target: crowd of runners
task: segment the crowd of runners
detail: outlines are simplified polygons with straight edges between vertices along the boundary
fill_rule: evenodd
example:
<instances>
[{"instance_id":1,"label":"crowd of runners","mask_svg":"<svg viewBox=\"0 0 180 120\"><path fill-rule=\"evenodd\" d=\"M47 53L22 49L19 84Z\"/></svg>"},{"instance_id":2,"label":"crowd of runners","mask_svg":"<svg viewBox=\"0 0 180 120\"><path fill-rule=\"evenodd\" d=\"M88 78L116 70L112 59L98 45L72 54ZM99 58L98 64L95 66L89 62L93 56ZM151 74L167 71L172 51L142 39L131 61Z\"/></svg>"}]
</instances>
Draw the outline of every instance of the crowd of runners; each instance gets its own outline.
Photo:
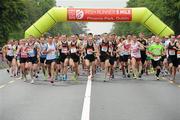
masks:
<instances>
[{"instance_id":1,"label":"crowd of runners","mask_svg":"<svg viewBox=\"0 0 180 120\"><path fill-rule=\"evenodd\" d=\"M49 80L52 84L56 80L60 80L65 81L70 79L75 80L78 80L78 75L79 77L81 71L85 72L87 76L89 76L93 79L98 71L104 72L104 81L108 81L113 79L115 70L118 70L115 72L122 72L122 77L127 78L139 79L144 75L148 75L150 70L155 71L155 76L158 81L160 73L170 75L170 80L175 81L176 71L180 71L180 35L176 36L172 35L161 38L157 36L151 36L147 37L141 32L137 37L136 35L118 36L115 34L109 34L105 33L101 35L94 35L91 33L87 34L75 34L68 36L64 34L53 37L51 36L44 36L37 38L31 36L27 39L13 40L9 40L7 44L2 49L4 58L7 62L9 66L7 70L11 77L15 77L20 79L27 80L27 75L29 75L32 83L34 83L34 80L38 78L39 73L43 73L44 79ZM72 72L73 76L69 79L68 72Z\"/></svg>"}]
</instances>

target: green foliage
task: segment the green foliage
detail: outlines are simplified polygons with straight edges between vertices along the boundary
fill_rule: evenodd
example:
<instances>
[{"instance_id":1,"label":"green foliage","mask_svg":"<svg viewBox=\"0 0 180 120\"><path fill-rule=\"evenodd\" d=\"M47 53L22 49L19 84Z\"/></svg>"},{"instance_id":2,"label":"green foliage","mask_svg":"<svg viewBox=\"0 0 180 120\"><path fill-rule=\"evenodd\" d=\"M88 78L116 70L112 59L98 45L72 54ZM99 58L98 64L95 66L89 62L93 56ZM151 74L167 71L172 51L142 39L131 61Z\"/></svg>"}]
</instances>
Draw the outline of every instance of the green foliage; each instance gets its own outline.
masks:
<instances>
[{"instance_id":1,"label":"green foliage","mask_svg":"<svg viewBox=\"0 0 180 120\"><path fill-rule=\"evenodd\" d=\"M75 34L80 34L85 33L84 27L85 29L86 27L86 23L77 22L79 23L73 22L64 22L60 23L57 23L50 31L49 29L49 33L53 35L62 34L68 34L66 35Z\"/></svg>"},{"instance_id":2,"label":"green foliage","mask_svg":"<svg viewBox=\"0 0 180 120\"><path fill-rule=\"evenodd\" d=\"M127 3L127 7L146 7L150 10L164 22L174 30L176 34L180 34L180 1L178 0L129 0ZM143 26L139 24L133 23L115 23L113 27L113 32L118 33L132 33L137 34L139 32L143 32L148 35L153 33L149 31Z\"/></svg>"},{"instance_id":3,"label":"green foliage","mask_svg":"<svg viewBox=\"0 0 180 120\"><path fill-rule=\"evenodd\" d=\"M56 5L56 0L0 0L0 45L5 42L9 39L19 39L24 37L24 31L30 26L37 20L45 13L54 6ZM62 34L81 33L85 32L83 30L83 28L87 26L84 23L83 25L76 23L57 23L57 24L54 28L49 31L52 35L57 35L58 33Z\"/></svg>"},{"instance_id":4,"label":"green foliage","mask_svg":"<svg viewBox=\"0 0 180 120\"><path fill-rule=\"evenodd\" d=\"M25 10L25 6L23 2L21 1L23 0L0 0L0 44L4 42L8 39L9 35L9 33L15 30L19 30L21 27L20 28L21 21L22 23L27 16Z\"/></svg>"}]
</instances>

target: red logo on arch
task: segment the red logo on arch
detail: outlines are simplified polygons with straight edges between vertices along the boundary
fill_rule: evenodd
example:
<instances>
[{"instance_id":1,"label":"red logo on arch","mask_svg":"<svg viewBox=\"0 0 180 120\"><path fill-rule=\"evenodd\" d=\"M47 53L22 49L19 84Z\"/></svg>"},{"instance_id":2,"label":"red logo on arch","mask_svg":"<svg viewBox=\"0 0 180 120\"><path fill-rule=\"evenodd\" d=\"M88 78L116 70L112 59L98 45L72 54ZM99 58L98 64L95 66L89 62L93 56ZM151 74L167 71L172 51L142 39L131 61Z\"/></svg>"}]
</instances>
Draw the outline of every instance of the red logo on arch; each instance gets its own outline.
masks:
<instances>
[{"instance_id":1,"label":"red logo on arch","mask_svg":"<svg viewBox=\"0 0 180 120\"><path fill-rule=\"evenodd\" d=\"M125 8L121 9L102 9L86 8L68 8L68 20L71 21L105 21L109 22L124 21L131 21L132 19L132 9Z\"/></svg>"}]
</instances>

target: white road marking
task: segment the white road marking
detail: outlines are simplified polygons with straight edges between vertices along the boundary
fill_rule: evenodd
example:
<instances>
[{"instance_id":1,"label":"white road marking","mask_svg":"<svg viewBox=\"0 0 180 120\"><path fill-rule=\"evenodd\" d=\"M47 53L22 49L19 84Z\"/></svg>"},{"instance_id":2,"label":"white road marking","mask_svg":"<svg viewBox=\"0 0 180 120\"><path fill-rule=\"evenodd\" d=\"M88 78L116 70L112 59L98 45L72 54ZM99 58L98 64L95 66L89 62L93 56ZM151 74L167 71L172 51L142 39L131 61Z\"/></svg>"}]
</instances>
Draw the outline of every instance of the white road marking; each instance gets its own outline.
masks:
<instances>
[{"instance_id":1,"label":"white road marking","mask_svg":"<svg viewBox=\"0 0 180 120\"><path fill-rule=\"evenodd\" d=\"M2 85L1 84L0 89L6 86L7 85Z\"/></svg>"},{"instance_id":2,"label":"white road marking","mask_svg":"<svg viewBox=\"0 0 180 120\"><path fill-rule=\"evenodd\" d=\"M8 82L10 84L16 81L12 80Z\"/></svg>"},{"instance_id":3,"label":"white road marking","mask_svg":"<svg viewBox=\"0 0 180 120\"><path fill-rule=\"evenodd\" d=\"M81 118L81 120L90 120L90 105L91 91L91 87L92 83L91 76L88 76L88 81L87 82L85 95L84 100L82 113Z\"/></svg>"}]
</instances>

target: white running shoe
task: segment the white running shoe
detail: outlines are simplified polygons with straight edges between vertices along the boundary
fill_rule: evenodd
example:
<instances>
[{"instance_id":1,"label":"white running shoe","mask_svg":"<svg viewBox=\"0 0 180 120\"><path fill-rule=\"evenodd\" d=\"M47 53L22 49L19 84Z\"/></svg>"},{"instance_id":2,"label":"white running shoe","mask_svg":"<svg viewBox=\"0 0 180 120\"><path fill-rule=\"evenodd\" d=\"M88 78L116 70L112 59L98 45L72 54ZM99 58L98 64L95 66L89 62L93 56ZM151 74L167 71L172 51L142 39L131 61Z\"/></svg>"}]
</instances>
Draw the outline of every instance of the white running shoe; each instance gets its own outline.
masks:
<instances>
[{"instance_id":1,"label":"white running shoe","mask_svg":"<svg viewBox=\"0 0 180 120\"><path fill-rule=\"evenodd\" d=\"M34 79L32 79L31 84L34 84Z\"/></svg>"}]
</instances>

